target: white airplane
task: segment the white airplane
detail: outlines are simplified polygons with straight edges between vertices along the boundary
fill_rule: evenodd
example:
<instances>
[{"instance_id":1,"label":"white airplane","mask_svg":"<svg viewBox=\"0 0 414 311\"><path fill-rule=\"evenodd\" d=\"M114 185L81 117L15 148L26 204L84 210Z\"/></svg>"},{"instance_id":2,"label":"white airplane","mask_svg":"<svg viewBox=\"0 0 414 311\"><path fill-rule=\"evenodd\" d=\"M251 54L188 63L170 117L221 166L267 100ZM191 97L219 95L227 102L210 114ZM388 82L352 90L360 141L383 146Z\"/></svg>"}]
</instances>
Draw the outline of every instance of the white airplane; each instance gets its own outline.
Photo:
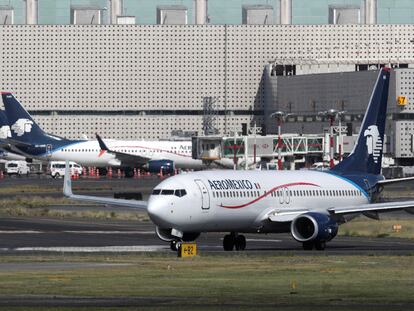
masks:
<instances>
[{"instance_id":1,"label":"white airplane","mask_svg":"<svg viewBox=\"0 0 414 311\"><path fill-rule=\"evenodd\" d=\"M179 175L168 178L155 187L148 201L132 201L72 194L70 178L66 178L64 185L64 194L73 199L146 209L149 216L156 226L156 233L160 239L170 242L174 250L180 242L195 240L202 232L231 232L224 237L223 246L225 250L243 250L246 246L246 238L239 233L273 233L290 232L294 239L303 244L303 248L309 250L315 248L319 250L325 249L326 243L335 237L338 231L338 226L361 214L376 219L379 212L402 210L413 212L414 201L382 203L375 203L384 185L405 180L401 179L385 180L381 173L381 163L390 73L388 68L384 68L379 73L361 128L356 146L349 156L329 171L203 171Z\"/></svg>"},{"instance_id":2,"label":"white airplane","mask_svg":"<svg viewBox=\"0 0 414 311\"><path fill-rule=\"evenodd\" d=\"M109 140L105 143L97 134L98 141L84 140L71 140L45 133L36 123L30 115L11 93L2 92L2 97L6 113L11 137L7 137L6 141L25 157L51 161L62 161L67 160L76 162L84 166L91 166L104 168L109 166L123 168L127 176L132 177L133 169L143 167L152 172L158 173L161 169L166 173L172 173L174 168L199 170L207 167L202 161L192 158L192 141L131 141ZM224 159L213 162L213 167L219 167L232 168L233 164L232 159Z\"/></svg>"}]
</instances>

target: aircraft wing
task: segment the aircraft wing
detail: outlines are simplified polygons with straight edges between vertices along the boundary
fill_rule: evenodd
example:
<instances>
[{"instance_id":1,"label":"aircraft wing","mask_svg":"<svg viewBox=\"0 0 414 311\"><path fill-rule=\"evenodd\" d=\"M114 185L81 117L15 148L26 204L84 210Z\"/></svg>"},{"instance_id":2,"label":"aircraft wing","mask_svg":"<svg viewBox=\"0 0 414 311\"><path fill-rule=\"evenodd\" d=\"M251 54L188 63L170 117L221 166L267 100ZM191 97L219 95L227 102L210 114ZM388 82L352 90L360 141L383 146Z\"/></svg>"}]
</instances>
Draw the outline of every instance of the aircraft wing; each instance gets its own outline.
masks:
<instances>
[{"instance_id":1,"label":"aircraft wing","mask_svg":"<svg viewBox=\"0 0 414 311\"><path fill-rule=\"evenodd\" d=\"M139 155L134 155L116 151L109 149L102 139L97 133L96 136L98 142L101 149L102 150L111 154L115 155L116 159L116 160L120 161L122 165L128 165L132 166L137 165L142 165L147 163L150 159L150 158Z\"/></svg>"},{"instance_id":2,"label":"aircraft wing","mask_svg":"<svg viewBox=\"0 0 414 311\"><path fill-rule=\"evenodd\" d=\"M414 213L414 201L409 201L391 202L377 203L367 204L351 206L339 207L332 207L327 210L332 216L336 215L341 216L352 214L356 214L360 213L368 217L378 219L376 214L383 212L388 212L400 210L404 210L410 213ZM275 209L268 213L265 218L266 218L272 222L288 222L292 221L298 216L304 213L309 212L314 210L304 209L295 209L287 210Z\"/></svg>"},{"instance_id":3,"label":"aircraft wing","mask_svg":"<svg viewBox=\"0 0 414 311\"><path fill-rule=\"evenodd\" d=\"M410 201L389 202L381 203L376 203L359 205L353 206L339 207L335 207L328 209L328 212L333 215L342 215L360 213L370 213L387 212L406 209L409 210L414 207L414 201L410 200Z\"/></svg>"},{"instance_id":4,"label":"aircraft wing","mask_svg":"<svg viewBox=\"0 0 414 311\"><path fill-rule=\"evenodd\" d=\"M100 203L105 204L118 206L135 208L142 209L147 209L147 201L129 200L121 199L117 199L106 197L101 197L82 195L75 195L72 191L71 178L69 170L69 163L70 162L66 161L64 181L64 185L63 192L65 196L71 199L76 200L88 202Z\"/></svg>"},{"instance_id":5,"label":"aircraft wing","mask_svg":"<svg viewBox=\"0 0 414 311\"><path fill-rule=\"evenodd\" d=\"M266 218L272 222L289 222L291 221L299 215L310 211L307 209L303 209L285 210L277 209L267 213Z\"/></svg>"}]
</instances>

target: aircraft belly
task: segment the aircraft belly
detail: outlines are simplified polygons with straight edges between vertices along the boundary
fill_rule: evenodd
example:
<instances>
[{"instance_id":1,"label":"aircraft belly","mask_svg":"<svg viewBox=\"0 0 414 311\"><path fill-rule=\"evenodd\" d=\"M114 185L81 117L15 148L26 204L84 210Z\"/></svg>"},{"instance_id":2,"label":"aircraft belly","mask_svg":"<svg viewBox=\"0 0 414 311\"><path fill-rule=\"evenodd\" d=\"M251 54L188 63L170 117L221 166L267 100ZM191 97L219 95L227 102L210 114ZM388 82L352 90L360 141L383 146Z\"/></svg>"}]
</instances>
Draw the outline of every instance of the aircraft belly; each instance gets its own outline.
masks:
<instances>
[{"instance_id":1,"label":"aircraft belly","mask_svg":"<svg viewBox=\"0 0 414 311\"><path fill-rule=\"evenodd\" d=\"M227 209L221 206L217 205L215 207L216 212L210 220L212 226L208 226L212 229L223 231L238 231L251 230L255 231L254 222L257 216L257 211L254 207L239 209Z\"/></svg>"}]
</instances>

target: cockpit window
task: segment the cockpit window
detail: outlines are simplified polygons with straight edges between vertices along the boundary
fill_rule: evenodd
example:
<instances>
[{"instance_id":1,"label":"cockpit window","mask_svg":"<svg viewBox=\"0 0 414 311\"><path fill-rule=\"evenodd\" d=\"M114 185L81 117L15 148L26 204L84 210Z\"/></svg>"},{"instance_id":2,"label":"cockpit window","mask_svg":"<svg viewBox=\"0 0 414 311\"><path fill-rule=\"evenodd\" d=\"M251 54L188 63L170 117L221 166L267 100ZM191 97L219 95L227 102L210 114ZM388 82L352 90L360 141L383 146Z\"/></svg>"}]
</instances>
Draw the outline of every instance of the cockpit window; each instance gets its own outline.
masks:
<instances>
[{"instance_id":1,"label":"cockpit window","mask_svg":"<svg viewBox=\"0 0 414 311\"><path fill-rule=\"evenodd\" d=\"M161 192L162 195L174 195L174 190L163 189Z\"/></svg>"},{"instance_id":2,"label":"cockpit window","mask_svg":"<svg viewBox=\"0 0 414 311\"><path fill-rule=\"evenodd\" d=\"M185 189L179 189L175 190L167 189L155 189L152 191L152 195L174 195L178 197L182 197L186 195L187 194Z\"/></svg>"},{"instance_id":3,"label":"cockpit window","mask_svg":"<svg viewBox=\"0 0 414 311\"><path fill-rule=\"evenodd\" d=\"M179 197L182 197L186 195L186 190L184 189L177 189L179 190L175 190L175 195Z\"/></svg>"}]
</instances>

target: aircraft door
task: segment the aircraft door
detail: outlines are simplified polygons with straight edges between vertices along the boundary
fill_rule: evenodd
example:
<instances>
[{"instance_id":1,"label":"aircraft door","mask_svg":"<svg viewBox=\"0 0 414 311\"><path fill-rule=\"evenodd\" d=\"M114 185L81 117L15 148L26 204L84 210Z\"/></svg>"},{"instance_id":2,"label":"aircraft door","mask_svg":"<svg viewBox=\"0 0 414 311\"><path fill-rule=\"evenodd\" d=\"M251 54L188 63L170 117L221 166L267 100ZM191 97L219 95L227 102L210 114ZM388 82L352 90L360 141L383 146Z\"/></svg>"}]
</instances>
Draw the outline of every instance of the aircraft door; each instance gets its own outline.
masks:
<instances>
[{"instance_id":1,"label":"aircraft door","mask_svg":"<svg viewBox=\"0 0 414 311\"><path fill-rule=\"evenodd\" d=\"M209 210L210 208L210 198L208 190L202 180L197 179L195 180L194 180L198 187L200 191L202 197L202 201L201 206L202 210Z\"/></svg>"},{"instance_id":2,"label":"aircraft door","mask_svg":"<svg viewBox=\"0 0 414 311\"><path fill-rule=\"evenodd\" d=\"M289 190L286 186L284 189L284 201L286 204L290 204L291 196L291 190Z\"/></svg>"}]
</instances>

